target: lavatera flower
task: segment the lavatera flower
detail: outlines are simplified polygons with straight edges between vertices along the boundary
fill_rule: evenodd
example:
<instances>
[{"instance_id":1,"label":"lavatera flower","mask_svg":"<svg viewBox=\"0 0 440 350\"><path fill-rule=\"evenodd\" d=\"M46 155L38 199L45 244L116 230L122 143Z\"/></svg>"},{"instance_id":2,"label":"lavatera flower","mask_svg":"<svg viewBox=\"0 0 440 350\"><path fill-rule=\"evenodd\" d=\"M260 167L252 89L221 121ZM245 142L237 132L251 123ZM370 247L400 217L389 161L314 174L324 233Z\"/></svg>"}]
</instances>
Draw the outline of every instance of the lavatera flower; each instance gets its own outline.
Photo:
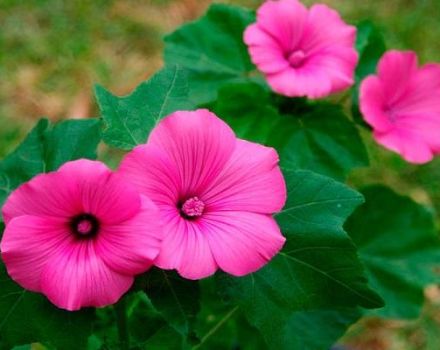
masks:
<instances>
[{"instance_id":1,"label":"lavatera flower","mask_svg":"<svg viewBox=\"0 0 440 350\"><path fill-rule=\"evenodd\" d=\"M360 106L364 119L373 129L373 136L378 143L389 149L398 153L406 160L413 163L424 163L432 160L434 155L440 153L440 64L427 64L421 67L417 67L417 55L413 52L389 51L381 59L378 65L378 74L367 77L362 83L360 89Z\"/></svg>"},{"instance_id":2,"label":"lavatera flower","mask_svg":"<svg viewBox=\"0 0 440 350\"><path fill-rule=\"evenodd\" d=\"M247 45L252 61L266 77L269 85L277 93L290 97L296 97L321 98L346 89L354 83L354 71L359 58L355 48L356 28L343 22L338 12L322 4L317 4L308 9L298 0L281 0L277 1L269 0L260 7L257 12L257 21L249 26L244 33L244 40Z\"/></svg>"},{"instance_id":3,"label":"lavatera flower","mask_svg":"<svg viewBox=\"0 0 440 350\"><path fill-rule=\"evenodd\" d=\"M152 201L142 196L133 188L100 162L87 160L77 160L65 164L58 171L39 175L20 187L11 194L4 205L3 212L6 228L0 245L1 255L10 277L27 290L44 293L51 302L63 309L74 310L89 306L99 307L114 303L129 289L134 280L134 275L141 273L148 269L159 252L162 232L158 219L160 213Z\"/></svg>"},{"instance_id":4,"label":"lavatera flower","mask_svg":"<svg viewBox=\"0 0 440 350\"><path fill-rule=\"evenodd\" d=\"M199 110L192 112L176 112L163 119L150 135L147 144L136 147L122 162L119 171L125 178L133 183L141 193L151 198L160 209L164 226L164 239L160 253L154 264L164 269L177 269L181 276L190 279L198 279L212 275L218 268L232 275L240 276L256 271L264 265L281 249L285 240L271 215L282 208L286 199L285 183L278 164L278 156L275 149L238 139L228 125L208 110Z\"/></svg>"}]
</instances>

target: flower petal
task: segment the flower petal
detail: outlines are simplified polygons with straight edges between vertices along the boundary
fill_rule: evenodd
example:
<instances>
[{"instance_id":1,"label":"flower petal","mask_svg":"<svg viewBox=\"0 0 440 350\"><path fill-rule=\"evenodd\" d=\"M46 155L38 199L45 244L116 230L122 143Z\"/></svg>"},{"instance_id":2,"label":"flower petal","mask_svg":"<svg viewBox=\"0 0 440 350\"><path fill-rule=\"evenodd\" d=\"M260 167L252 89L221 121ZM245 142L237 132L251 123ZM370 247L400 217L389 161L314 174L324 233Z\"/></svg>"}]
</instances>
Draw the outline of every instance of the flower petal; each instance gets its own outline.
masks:
<instances>
[{"instance_id":1,"label":"flower petal","mask_svg":"<svg viewBox=\"0 0 440 350\"><path fill-rule=\"evenodd\" d=\"M391 107L403 97L407 89L407 85L413 74L417 73L417 55L413 52L403 52L392 50L385 53L380 60L378 64L378 75L383 85L384 95L388 106Z\"/></svg>"},{"instance_id":2,"label":"flower petal","mask_svg":"<svg viewBox=\"0 0 440 350\"><path fill-rule=\"evenodd\" d=\"M42 291L49 299L53 303L61 308L73 311L85 307L101 307L115 303L130 287L135 279L131 276L123 275L111 270L97 254L92 240L87 240L83 241L77 241L51 258L42 273L41 285Z\"/></svg>"},{"instance_id":3,"label":"flower petal","mask_svg":"<svg viewBox=\"0 0 440 350\"><path fill-rule=\"evenodd\" d=\"M298 69L290 68L279 73L275 74L271 74L267 76L267 80L272 89L276 92L283 95L291 97L304 97L306 96L313 99L327 96L331 92L332 84L330 77L326 75L322 69L318 70L305 66Z\"/></svg>"},{"instance_id":4,"label":"flower petal","mask_svg":"<svg viewBox=\"0 0 440 350\"><path fill-rule=\"evenodd\" d=\"M7 225L2 238L0 247L2 258L6 266L8 273L12 279L25 288L35 292L40 292L41 288L40 284L42 271L53 254L63 249L72 242L72 237L70 233L62 220L55 218L24 215L12 219Z\"/></svg>"},{"instance_id":5,"label":"flower petal","mask_svg":"<svg viewBox=\"0 0 440 350\"><path fill-rule=\"evenodd\" d=\"M254 143L241 140L237 140L235 151L222 172L206 191L200 196L206 204L209 211L235 210L248 211L269 214L281 210L284 205L286 198L286 188L283 176L278 165L279 158L277 152L272 148L267 147Z\"/></svg>"},{"instance_id":6,"label":"flower petal","mask_svg":"<svg viewBox=\"0 0 440 350\"><path fill-rule=\"evenodd\" d=\"M139 195L135 188L125 182L120 175L114 173L101 162L82 159L75 161L66 163L58 170L58 176L64 181L70 181L76 183L79 194L81 199L82 211L88 213L95 215L105 224L110 224L119 223L131 218L138 213L141 204L141 200Z\"/></svg>"},{"instance_id":7,"label":"flower petal","mask_svg":"<svg viewBox=\"0 0 440 350\"><path fill-rule=\"evenodd\" d=\"M12 218L23 215L50 216L67 218L81 210L81 203L77 194L76 184L71 179L64 176L60 176L56 171L52 173L38 175L20 186L10 194L4 205L2 211L5 222L7 225Z\"/></svg>"},{"instance_id":8,"label":"flower petal","mask_svg":"<svg viewBox=\"0 0 440 350\"><path fill-rule=\"evenodd\" d=\"M303 4L296 0L282 0L278 1L267 1L257 10L257 24L266 32L275 38L282 49L284 53L289 53L296 48L302 37L305 22L307 18L307 9Z\"/></svg>"},{"instance_id":9,"label":"flower petal","mask_svg":"<svg viewBox=\"0 0 440 350\"><path fill-rule=\"evenodd\" d=\"M259 70L266 74L279 72L290 67L289 63L285 57L283 49L274 38L266 32L257 24L254 24L247 27L244 34L244 40L248 47L252 62L257 66Z\"/></svg>"},{"instance_id":10,"label":"flower petal","mask_svg":"<svg viewBox=\"0 0 440 350\"><path fill-rule=\"evenodd\" d=\"M354 46L356 38L356 27L346 24L341 18L338 12L323 4L317 4L310 7L304 30L300 45L307 53L311 55L329 47L350 47L354 52Z\"/></svg>"},{"instance_id":11,"label":"flower petal","mask_svg":"<svg viewBox=\"0 0 440 350\"><path fill-rule=\"evenodd\" d=\"M235 276L242 276L256 271L266 264L272 257L280 251L285 241L275 220L271 216L245 212L220 212L216 213L208 213L203 219L203 231L207 238L213 255L218 266L224 271Z\"/></svg>"},{"instance_id":12,"label":"flower petal","mask_svg":"<svg viewBox=\"0 0 440 350\"><path fill-rule=\"evenodd\" d=\"M201 227L201 220L195 221L189 221L182 218L178 215L171 215L164 226L164 230L165 236L162 245L161 251L154 264L163 269L176 269L181 276L190 279L200 279L214 274L217 269L217 265L214 260L206 236Z\"/></svg>"},{"instance_id":13,"label":"flower petal","mask_svg":"<svg viewBox=\"0 0 440 350\"><path fill-rule=\"evenodd\" d=\"M381 82L377 76L370 76L362 81L360 88L360 93L359 98L361 111L365 121L377 131L382 133L390 130L393 126L388 115L385 111L386 102L383 89Z\"/></svg>"},{"instance_id":14,"label":"flower petal","mask_svg":"<svg viewBox=\"0 0 440 350\"><path fill-rule=\"evenodd\" d=\"M162 150L156 146L151 144L136 146L132 151L128 153L122 161L119 168L118 173L137 188L139 192L143 194L152 200L158 205L174 205L178 202L181 191L181 185L180 174L175 164L171 162L167 154Z\"/></svg>"},{"instance_id":15,"label":"flower petal","mask_svg":"<svg viewBox=\"0 0 440 350\"><path fill-rule=\"evenodd\" d=\"M179 173L180 185L182 191L181 196L185 197L192 196L196 193L200 193L220 172L230 157L235 147L235 135L228 125L208 110L203 109L192 112L175 112L161 121L149 136L148 145L153 145L164 151L172 163L176 164Z\"/></svg>"},{"instance_id":16,"label":"flower petal","mask_svg":"<svg viewBox=\"0 0 440 350\"><path fill-rule=\"evenodd\" d=\"M431 161L433 157L433 153L426 141L407 130L396 129L384 134L374 132L374 137L377 142L389 149L400 154L406 161L417 164L422 164Z\"/></svg>"},{"instance_id":17,"label":"flower petal","mask_svg":"<svg viewBox=\"0 0 440 350\"><path fill-rule=\"evenodd\" d=\"M405 115L414 114L436 114L440 117L440 64L427 64L419 69L410 79L404 98L401 98L396 106L396 113Z\"/></svg>"},{"instance_id":18,"label":"flower petal","mask_svg":"<svg viewBox=\"0 0 440 350\"><path fill-rule=\"evenodd\" d=\"M160 223L160 214L158 209L154 203L146 197L142 197L142 205L140 213L128 220L119 224L103 226L96 242L96 252L110 268L120 273L132 275L142 273L152 266L154 260L159 253L162 237L162 227Z\"/></svg>"}]
</instances>

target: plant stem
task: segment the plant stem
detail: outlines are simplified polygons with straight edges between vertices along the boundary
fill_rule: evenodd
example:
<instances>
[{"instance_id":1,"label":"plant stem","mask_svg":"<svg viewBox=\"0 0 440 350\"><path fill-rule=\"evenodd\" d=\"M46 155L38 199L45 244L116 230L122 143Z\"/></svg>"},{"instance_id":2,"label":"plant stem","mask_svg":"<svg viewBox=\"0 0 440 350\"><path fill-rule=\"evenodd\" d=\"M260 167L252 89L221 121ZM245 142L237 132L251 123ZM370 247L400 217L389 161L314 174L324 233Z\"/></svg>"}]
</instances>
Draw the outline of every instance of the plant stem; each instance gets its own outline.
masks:
<instances>
[{"instance_id":1,"label":"plant stem","mask_svg":"<svg viewBox=\"0 0 440 350\"><path fill-rule=\"evenodd\" d=\"M236 306L228 312L217 324L213 326L201 340L200 343L193 347L192 350L196 350L197 349L202 345L219 329L227 320L233 316L238 309L240 307Z\"/></svg>"},{"instance_id":2,"label":"plant stem","mask_svg":"<svg viewBox=\"0 0 440 350\"><path fill-rule=\"evenodd\" d=\"M122 298L114 307L118 332L120 347L121 350L129 350L129 335L127 321L126 307L126 303L125 298Z\"/></svg>"}]
</instances>

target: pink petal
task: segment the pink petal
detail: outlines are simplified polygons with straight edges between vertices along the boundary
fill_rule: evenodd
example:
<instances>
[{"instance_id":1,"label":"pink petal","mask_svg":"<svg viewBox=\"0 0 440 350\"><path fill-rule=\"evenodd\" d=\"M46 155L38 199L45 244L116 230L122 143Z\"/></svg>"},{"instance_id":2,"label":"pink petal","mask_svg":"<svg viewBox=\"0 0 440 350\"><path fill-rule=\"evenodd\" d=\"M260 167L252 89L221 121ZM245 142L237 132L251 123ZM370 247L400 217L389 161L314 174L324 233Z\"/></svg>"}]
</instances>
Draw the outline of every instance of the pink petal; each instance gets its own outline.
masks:
<instances>
[{"instance_id":1,"label":"pink petal","mask_svg":"<svg viewBox=\"0 0 440 350\"><path fill-rule=\"evenodd\" d=\"M346 24L341 18L338 12L322 4L316 4L310 8L304 31L300 45L308 54L314 54L329 47L350 48L354 51L354 46L356 38L356 27Z\"/></svg>"},{"instance_id":2,"label":"pink petal","mask_svg":"<svg viewBox=\"0 0 440 350\"><path fill-rule=\"evenodd\" d=\"M58 170L58 176L65 182L71 182L76 184L83 212L90 213L96 215L100 221L106 224L112 224L121 222L131 218L138 213L141 203L140 197L135 188L131 186L118 175L114 173L100 162L82 159L75 161L66 163Z\"/></svg>"},{"instance_id":3,"label":"pink petal","mask_svg":"<svg viewBox=\"0 0 440 350\"><path fill-rule=\"evenodd\" d=\"M110 269L96 253L93 241L91 240L77 241L64 249L58 252L55 256L51 257L42 273L41 285L42 291L49 299L53 303L61 308L69 310L77 310L83 307L101 307L115 303L130 287L134 281L133 277L120 274Z\"/></svg>"},{"instance_id":4,"label":"pink petal","mask_svg":"<svg viewBox=\"0 0 440 350\"><path fill-rule=\"evenodd\" d=\"M312 99L328 96L332 89L332 85L331 78L325 74L322 70L310 69L303 67L300 69L291 68L280 73L268 75L267 78L269 84L274 91L280 94L291 97L302 97L306 96Z\"/></svg>"},{"instance_id":5,"label":"pink petal","mask_svg":"<svg viewBox=\"0 0 440 350\"><path fill-rule=\"evenodd\" d=\"M428 146L435 152L440 152L440 115L436 114L432 114L424 113L426 114L401 116L396 123L399 129L408 130L414 137L419 138L425 141Z\"/></svg>"},{"instance_id":6,"label":"pink petal","mask_svg":"<svg viewBox=\"0 0 440 350\"><path fill-rule=\"evenodd\" d=\"M304 67L317 72L321 71L327 76L328 76L332 83L331 93L339 92L348 88L354 83L354 73L358 60L358 55L353 47L339 47L335 46L320 50L322 51L313 55L308 59Z\"/></svg>"},{"instance_id":7,"label":"pink petal","mask_svg":"<svg viewBox=\"0 0 440 350\"><path fill-rule=\"evenodd\" d=\"M153 263L153 261L159 253L162 237L162 227L160 221L160 213L158 209L150 199L142 196L142 205L140 213L126 221L116 225L104 225L96 240L96 252L111 269L124 274L133 275L141 273L147 270Z\"/></svg>"},{"instance_id":8,"label":"pink petal","mask_svg":"<svg viewBox=\"0 0 440 350\"><path fill-rule=\"evenodd\" d=\"M266 264L272 257L280 251L285 241L275 220L271 216L245 212L219 212L217 213L208 213L203 219L203 229L204 233L207 238L216 262L221 269L226 272L235 276L242 276L256 271Z\"/></svg>"},{"instance_id":9,"label":"pink petal","mask_svg":"<svg viewBox=\"0 0 440 350\"><path fill-rule=\"evenodd\" d=\"M281 0L279 1L267 1L257 10L257 23L263 30L276 39L279 45L285 53L288 53L297 47L303 33L305 22L307 18L307 11L306 7L296 0Z\"/></svg>"},{"instance_id":10,"label":"pink petal","mask_svg":"<svg viewBox=\"0 0 440 350\"><path fill-rule=\"evenodd\" d=\"M387 52L380 60L378 66L378 75L383 85L384 93L388 106L391 106L398 102L401 97L405 94L408 82L411 79L412 75L416 73L417 69L417 55L413 52L401 52L392 50Z\"/></svg>"},{"instance_id":11,"label":"pink petal","mask_svg":"<svg viewBox=\"0 0 440 350\"><path fill-rule=\"evenodd\" d=\"M395 106L396 112L400 114L430 114L434 113L440 116L440 64L429 64L422 67L409 79L407 88L405 93Z\"/></svg>"},{"instance_id":12,"label":"pink petal","mask_svg":"<svg viewBox=\"0 0 440 350\"><path fill-rule=\"evenodd\" d=\"M286 189L283 176L278 165L279 158L277 153L274 149L242 140L238 140L233 154L223 171L205 192L201 196L208 207L209 211L217 211L226 210L233 211L237 210L242 211L249 211L268 214L276 212L282 209L286 199Z\"/></svg>"},{"instance_id":13,"label":"pink petal","mask_svg":"<svg viewBox=\"0 0 440 350\"><path fill-rule=\"evenodd\" d=\"M397 129L387 133L383 134L375 132L374 137L376 141L385 147L400 154L405 160L412 163L421 164L431 161L433 157L433 153L428 144L421 138L406 130Z\"/></svg>"},{"instance_id":14,"label":"pink petal","mask_svg":"<svg viewBox=\"0 0 440 350\"><path fill-rule=\"evenodd\" d=\"M180 174L175 164L172 163L165 151L154 145L147 144L138 146L125 156L119 168L118 173L128 181L132 183L140 192L150 198L158 205L175 205L179 199L179 195L182 191L181 186Z\"/></svg>"},{"instance_id":15,"label":"pink petal","mask_svg":"<svg viewBox=\"0 0 440 350\"><path fill-rule=\"evenodd\" d=\"M151 133L147 145L154 145L165 153L171 162L175 164L179 172L180 186L182 191L181 196L186 197L202 191L221 171L233 152L235 145L235 135L227 124L207 110L199 110L192 112L175 112L161 121Z\"/></svg>"},{"instance_id":16,"label":"pink petal","mask_svg":"<svg viewBox=\"0 0 440 350\"><path fill-rule=\"evenodd\" d=\"M44 269L52 254L62 249L67 245L71 244L73 239L68 229L63 221L57 218L23 215L12 219L7 225L2 238L0 247L2 258L12 279L25 288L35 292L41 292L41 287L40 282L42 270Z\"/></svg>"},{"instance_id":17,"label":"pink petal","mask_svg":"<svg viewBox=\"0 0 440 350\"><path fill-rule=\"evenodd\" d=\"M366 122L379 132L386 132L391 129L393 125L390 120L389 116L385 111L386 102L382 84L378 77L374 76L369 76L361 82L359 99L360 103L360 108Z\"/></svg>"},{"instance_id":18,"label":"pink petal","mask_svg":"<svg viewBox=\"0 0 440 350\"><path fill-rule=\"evenodd\" d=\"M247 27L244 34L244 41L249 47L249 52L253 63L257 66L259 70L266 74L279 72L290 67L289 62L286 60L283 49L274 38L266 32L257 24L254 24Z\"/></svg>"},{"instance_id":19,"label":"pink petal","mask_svg":"<svg viewBox=\"0 0 440 350\"><path fill-rule=\"evenodd\" d=\"M12 218L23 215L29 215L63 217L70 217L72 213L76 213L81 210L81 204L77 195L75 184L68 178L61 176L56 172L46 174L42 174L38 175L12 192L5 203L2 210L5 222L7 225Z\"/></svg>"},{"instance_id":20,"label":"pink petal","mask_svg":"<svg viewBox=\"0 0 440 350\"><path fill-rule=\"evenodd\" d=\"M182 218L177 214L169 217L168 221L165 220L164 231L165 236L163 241L161 251L155 263L159 267L165 269L177 269L178 273L185 278L192 279L200 279L214 274L217 269L217 265L213 258L205 232L203 232L199 221L189 221Z\"/></svg>"}]
</instances>

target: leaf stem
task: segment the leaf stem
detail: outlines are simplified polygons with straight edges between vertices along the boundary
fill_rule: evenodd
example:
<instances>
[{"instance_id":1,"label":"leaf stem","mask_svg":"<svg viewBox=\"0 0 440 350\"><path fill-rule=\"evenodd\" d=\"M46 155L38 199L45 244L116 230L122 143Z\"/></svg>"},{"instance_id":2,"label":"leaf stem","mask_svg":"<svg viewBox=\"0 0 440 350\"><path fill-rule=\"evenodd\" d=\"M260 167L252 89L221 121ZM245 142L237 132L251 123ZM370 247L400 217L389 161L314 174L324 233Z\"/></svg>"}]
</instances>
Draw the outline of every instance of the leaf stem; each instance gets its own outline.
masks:
<instances>
[{"instance_id":1,"label":"leaf stem","mask_svg":"<svg viewBox=\"0 0 440 350\"><path fill-rule=\"evenodd\" d=\"M129 336L127 320L126 305L126 301L123 297L114 307L118 332L120 347L121 350L129 350Z\"/></svg>"},{"instance_id":2,"label":"leaf stem","mask_svg":"<svg viewBox=\"0 0 440 350\"><path fill-rule=\"evenodd\" d=\"M234 315L239 308L239 306L236 306L228 312L220 321L209 330L201 340L199 344L195 345L192 349L193 350L199 349L220 327L230 318Z\"/></svg>"}]
</instances>

